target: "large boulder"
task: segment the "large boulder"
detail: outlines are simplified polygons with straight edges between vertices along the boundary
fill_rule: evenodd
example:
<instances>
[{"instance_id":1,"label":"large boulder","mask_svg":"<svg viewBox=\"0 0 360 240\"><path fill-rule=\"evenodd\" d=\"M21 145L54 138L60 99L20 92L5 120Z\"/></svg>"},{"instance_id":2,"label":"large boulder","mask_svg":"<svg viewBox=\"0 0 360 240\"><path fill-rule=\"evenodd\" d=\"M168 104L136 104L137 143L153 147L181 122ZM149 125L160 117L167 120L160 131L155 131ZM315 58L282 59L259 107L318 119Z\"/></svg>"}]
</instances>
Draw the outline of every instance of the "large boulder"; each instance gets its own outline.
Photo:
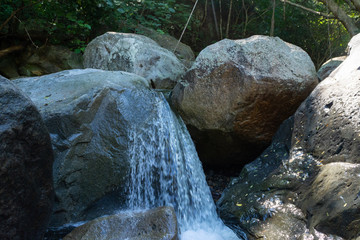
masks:
<instances>
[{"instance_id":1,"label":"large boulder","mask_svg":"<svg viewBox=\"0 0 360 240\"><path fill-rule=\"evenodd\" d=\"M30 96L39 109L49 130L55 154L54 171L54 183L56 198L51 226L60 226L66 223L92 219L111 212L124 206L127 198L126 193L129 174L129 146L131 129L140 129L145 128L147 123L146 119L154 118L157 113L157 105L160 100L158 93L149 90L149 82L145 79L134 74L118 71L114 72L93 69L71 70L40 77L13 80L20 88Z\"/></svg>"},{"instance_id":2,"label":"large boulder","mask_svg":"<svg viewBox=\"0 0 360 240\"><path fill-rule=\"evenodd\" d=\"M83 239L112 240L118 239L139 240L147 239L148 240L178 240L176 213L172 207L160 207L158 208L149 210L142 212L125 212L98 218L78 227L62 239L65 240L79 240Z\"/></svg>"},{"instance_id":3,"label":"large boulder","mask_svg":"<svg viewBox=\"0 0 360 240\"><path fill-rule=\"evenodd\" d=\"M353 239L360 237L360 183L359 178L360 160L360 114L359 110L360 94L360 64L360 41L352 46L350 54L342 64L327 78L319 84L307 99L301 105L293 117L283 123L269 148L257 159L244 168L239 178L235 179L218 202L221 215L228 224L237 226L245 230L250 239L264 238L273 239ZM360 39L360 34L352 39L351 43L356 43L355 38Z\"/></svg>"},{"instance_id":4,"label":"large boulder","mask_svg":"<svg viewBox=\"0 0 360 240\"><path fill-rule=\"evenodd\" d=\"M177 82L185 72L186 68L177 58L173 53L161 47L154 41L142 35L124 33L108 32L91 41L86 48L84 54L84 67L115 71L124 71L134 73L143 77L152 82L154 88L169 89L173 88Z\"/></svg>"},{"instance_id":5,"label":"large boulder","mask_svg":"<svg viewBox=\"0 0 360 240\"><path fill-rule=\"evenodd\" d=\"M9 240L24 240L41 239L47 227L50 217L53 201L52 165L53 161L53 153L49 134L41 117L37 109L30 99L13 84L8 80L0 76L0 167L0 239Z\"/></svg>"},{"instance_id":6,"label":"large boulder","mask_svg":"<svg viewBox=\"0 0 360 240\"><path fill-rule=\"evenodd\" d=\"M146 36L150 38L156 42L162 47L170 51L175 53L175 54L182 63L188 68L190 68L195 60L195 56L191 48L187 45L181 42L177 42L179 40L167 34L163 34L158 32L153 29L145 27L141 25L137 25L136 32L139 34Z\"/></svg>"},{"instance_id":7,"label":"large boulder","mask_svg":"<svg viewBox=\"0 0 360 240\"><path fill-rule=\"evenodd\" d=\"M200 53L193 66L184 77L184 81L177 84L172 95L172 103L188 125L196 143L202 160L210 164L222 164L226 163L240 164L246 161L255 159L265 147L269 145L272 137L282 121L292 115L303 100L307 97L318 82L314 65L308 55L300 48L276 38L261 36L254 36L247 39L237 40L231 40L225 39L206 48Z\"/></svg>"}]
</instances>

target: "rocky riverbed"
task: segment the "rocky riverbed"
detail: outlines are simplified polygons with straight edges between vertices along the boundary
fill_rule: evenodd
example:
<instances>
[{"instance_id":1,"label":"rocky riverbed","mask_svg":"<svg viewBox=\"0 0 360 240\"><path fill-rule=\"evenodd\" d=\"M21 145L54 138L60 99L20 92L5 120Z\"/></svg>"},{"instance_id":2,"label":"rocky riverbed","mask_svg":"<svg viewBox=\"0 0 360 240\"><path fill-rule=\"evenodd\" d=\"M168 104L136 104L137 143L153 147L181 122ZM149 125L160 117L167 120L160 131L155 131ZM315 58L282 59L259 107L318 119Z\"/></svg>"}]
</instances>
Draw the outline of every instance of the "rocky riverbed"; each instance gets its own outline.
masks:
<instances>
[{"instance_id":1,"label":"rocky riverbed","mask_svg":"<svg viewBox=\"0 0 360 240\"><path fill-rule=\"evenodd\" d=\"M215 203L220 199L221 195L226 187L234 177L238 177L241 170L240 166L233 169L225 168L227 169L217 169L205 168L204 170L206 177L207 184L208 184L214 201Z\"/></svg>"}]
</instances>

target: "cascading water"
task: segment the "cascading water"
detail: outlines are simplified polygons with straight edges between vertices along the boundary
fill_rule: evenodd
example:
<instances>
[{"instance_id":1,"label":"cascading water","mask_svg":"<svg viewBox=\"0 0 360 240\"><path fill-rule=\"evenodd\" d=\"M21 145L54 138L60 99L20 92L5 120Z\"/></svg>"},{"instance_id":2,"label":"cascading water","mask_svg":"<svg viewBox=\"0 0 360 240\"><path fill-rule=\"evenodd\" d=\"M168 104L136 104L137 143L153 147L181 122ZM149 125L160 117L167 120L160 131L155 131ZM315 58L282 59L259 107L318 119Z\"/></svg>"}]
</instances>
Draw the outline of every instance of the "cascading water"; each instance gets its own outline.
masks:
<instances>
[{"instance_id":1,"label":"cascading water","mask_svg":"<svg viewBox=\"0 0 360 240\"><path fill-rule=\"evenodd\" d=\"M159 94L155 118L144 119L144 123L143 127L129 130L130 134L129 152L131 161L131 180L129 186L129 208L134 210L151 208L161 206L171 206L175 209L181 234L180 238L183 240L227 240L238 239L236 235L218 218L208 185L207 185L201 163L197 155L194 145L183 121L172 112L168 104L162 94Z\"/></svg>"}]
</instances>

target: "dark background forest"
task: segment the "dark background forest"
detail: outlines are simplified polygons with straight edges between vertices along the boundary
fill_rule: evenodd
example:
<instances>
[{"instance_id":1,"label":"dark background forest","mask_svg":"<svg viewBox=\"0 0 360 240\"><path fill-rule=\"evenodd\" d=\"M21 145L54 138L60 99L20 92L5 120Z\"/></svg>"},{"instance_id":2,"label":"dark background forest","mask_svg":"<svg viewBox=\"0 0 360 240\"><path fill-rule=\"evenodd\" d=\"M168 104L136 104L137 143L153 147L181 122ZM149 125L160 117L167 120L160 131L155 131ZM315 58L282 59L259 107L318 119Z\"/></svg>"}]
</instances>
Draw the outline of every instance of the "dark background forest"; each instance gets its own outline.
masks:
<instances>
[{"instance_id":1,"label":"dark background forest","mask_svg":"<svg viewBox=\"0 0 360 240\"><path fill-rule=\"evenodd\" d=\"M88 42L95 37L108 31L129 32L137 32L140 25L154 29L160 33L169 34L175 37L179 38L195 3L196 7L182 40L186 44L190 46L196 54L208 45L225 38L236 39L245 38L256 34L277 36L286 41L302 47L311 57L317 68L329 58L345 54L345 47L350 38L358 32L360 7L360 0L233 0L121 0L50 0L46 1L24 0L0 0L0 56L12 51L29 45L36 47L48 44L67 46L76 52L83 52Z\"/></svg>"}]
</instances>

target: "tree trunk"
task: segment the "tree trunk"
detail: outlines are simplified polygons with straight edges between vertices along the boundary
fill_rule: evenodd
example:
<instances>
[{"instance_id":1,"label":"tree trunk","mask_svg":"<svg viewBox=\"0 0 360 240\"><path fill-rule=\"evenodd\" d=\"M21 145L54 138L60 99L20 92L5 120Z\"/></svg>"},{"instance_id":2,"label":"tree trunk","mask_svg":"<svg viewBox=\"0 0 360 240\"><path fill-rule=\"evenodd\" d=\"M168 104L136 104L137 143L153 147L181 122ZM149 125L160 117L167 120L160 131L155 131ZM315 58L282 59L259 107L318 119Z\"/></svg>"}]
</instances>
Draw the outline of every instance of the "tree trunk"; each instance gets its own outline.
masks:
<instances>
[{"instance_id":1,"label":"tree trunk","mask_svg":"<svg viewBox=\"0 0 360 240\"><path fill-rule=\"evenodd\" d=\"M206 0L205 5L204 12L204 16L200 26L203 26L206 20L207 16L208 8L207 10L208 6L208 0Z\"/></svg>"},{"instance_id":2,"label":"tree trunk","mask_svg":"<svg viewBox=\"0 0 360 240\"><path fill-rule=\"evenodd\" d=\"M245 4L245 0L242 0L242 8L244 9L245 17L244 26L243 33L243 37L246 36L246 32L248 23L248 9L247 9Z\"/></svg>"},{"instance_id":3,"label":"tree trunk","mask_svg":"<svg viewBox=\"0 0 360 240\"><path fill-rule=\"evenodd\" d=\"M0 58L1 58L13 52L18 51L24 49L24 46L20 45L15 45L17 46L12 46L2 50L0 50Z\"/></svg>"},{"instance_id":4,"label":"tree trunk","mask_svg":"<svg viewBox=\"0 0 360 240\"><path fill-rule=\"evenodd\" d=\"M353 36L357 34L359 30L357 26L355 24L354 20L350 18L342 8L333 0L318 0L324 3L327 7L334 15L345 27L351 36ZM355 0L358 1L360 0Z\"/></svg>"},{"instance_id":5,"label":"tree trunk","mask_svg":"<svg viewBox=\"0 0 360 240\"><path fill-rule=\"evenodd\" d=\"M211 0L213 13L215 25L217 36L219 39L219 30L217 21L215 8L213 0Z\"/></svg>"},{"instance_id":6,"label":"tree trunk","mask_svg":"<svg viewBox=\"0 0 360 240\"><path fill-rule=\"evenodd\" d=\"M270 36L274 36L274 32L275 20L275 12L276 4L276 0L272 0L273 2L273 9L271 23Z\"/></svg>"},{"instance_id":7,"label":"tree trunk","mask_svg":"<svg viewBox=\"0 0 360 240\"><path fill-rule=\"evenodd\" d=\"M225 37L228 38L229 32L230 23L231 19L231 14L233 2L233 0L231 0L230 3L229 11L228 16L226 31Z\"/></svg>"},{"instance_id":8,"label":"tree trunk","mask_svg":"<svg viewBox=\"0 0 360 240\"><path fill-rule=\"evenodd\" d=\"M303 6L299 4L294 3L290 1L284 0L279 0L284 3L284 7L286 3L287 4L290 4L288 5L294 6L301 9L312 13L317 15L322 16L326 18L334 18L332 19L336 18L332 15L331 15L317 11L314 10Z\"/></svg>"},{"instance_id":9,"label":"tree trunk","mask_svg":"<svg viewBox=\"0 0 360 240\"><path fill-rule=\"evenodd\" d=\"M223 39L222 23L222 2L223 1L219 0L219 4L220 16L219 15L220 19L219 21L220 29L220 39Z\"/></svg>"}]
</instances>

